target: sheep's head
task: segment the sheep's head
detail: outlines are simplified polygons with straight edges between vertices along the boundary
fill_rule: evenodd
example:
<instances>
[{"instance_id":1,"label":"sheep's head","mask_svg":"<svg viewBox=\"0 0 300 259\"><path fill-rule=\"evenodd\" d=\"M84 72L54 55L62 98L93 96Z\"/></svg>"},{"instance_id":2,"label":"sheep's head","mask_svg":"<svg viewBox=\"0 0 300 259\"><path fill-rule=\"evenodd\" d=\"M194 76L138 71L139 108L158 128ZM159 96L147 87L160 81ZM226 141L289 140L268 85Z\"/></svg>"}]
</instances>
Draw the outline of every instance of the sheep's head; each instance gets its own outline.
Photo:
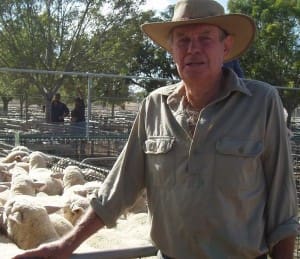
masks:
<instances>
[{"instance_id":1,"label":"sheep's head","mask_svg":"<svg viewBox=\"0 0 300 259\"><path fill-rule=\"evenodd\" d=\"M49 161L49 159L47 155L43 153L38 151L33 151L29 156L29 167L30 169L37 168L46 168Z\"/></svg>"},{"instance_id":2,"label":"sheep's head","mask_svg":"<svg viewBox=\"0 0 300 259\"><path fill-rule=\"evenodd\" d=\"M17 195L21 194L22 195L26 195L35 196L36 192L45 184L40 182L35 182L27 175L20 175L18 176L17 176L12 179L11 188L12 193Z\"/></svg>"},{"instance_id":3,"label":"sheep's head","mask_svg":"<svg viewBox=\"0 0 300 259\"><path fill-rule=\"evenodd\" d=\"M66 188L68 188L74 185L80 184L84 184L86 181L83 176L81 169L77 166L68 166L64 169L63 174L64 174L63 179L63 186Z\"/></svg>"},{"instance_id":4,"label":"sheep's head","mask_svg":"<svg viewBox=\"0 0 300 259\"><path fill-rule=\"evenodd\" d=\"M16 151L12 151L1 161L5 163L10 163L21 159L25 156L28 156L29 154L28 152L19 150L14 150Z\"/></svg>"},{"instance_id":5,"label":"sheep's head","mask_svg":"<svg viewBox=\"0 0 300 259\"><path fill-rule=\"evenodd\" d=\"M63 209L64 217L74 225L78 222L81 217L82 217L89 206L89 200L85 198L80 198L76 197L78 198L72 200L72 199L66 202L66 206Z\"/></svg>"},{"instance_id":6,"label":"sheep's head","mask_svg":"<svg viewBox=\"0 0 300 259\"><path fill-rule=\"evenodd\" d=\"M58 236L54 228L51 223L48 215L46 210L41 204L35 203L30 199L19 196L9 200L5 206L4 215L4 224L6 224L8 237L12 239L20 248L25 249L30 249L36 247L42 243L58 239Z\"/></svg>"}]
</instances>

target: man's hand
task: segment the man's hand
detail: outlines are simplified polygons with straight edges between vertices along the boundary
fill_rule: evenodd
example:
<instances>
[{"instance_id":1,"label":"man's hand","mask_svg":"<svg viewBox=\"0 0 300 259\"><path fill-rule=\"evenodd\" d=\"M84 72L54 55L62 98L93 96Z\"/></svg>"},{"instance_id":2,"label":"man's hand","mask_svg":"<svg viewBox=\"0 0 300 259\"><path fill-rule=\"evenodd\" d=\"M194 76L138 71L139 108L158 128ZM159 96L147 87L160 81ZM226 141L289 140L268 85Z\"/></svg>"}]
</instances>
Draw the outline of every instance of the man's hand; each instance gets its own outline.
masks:
<instances>
[{"instance_id":1,"label":"man's hand","mask_svg":"<svg viewBox=\"0 0 300 259\"><path fill-rule=\"evenodd\" d=\"M294 248L295 238L294 236L283 239L283 240L280 241L273 247L271 255L271 258L276 259L293 259Z\"/></svg>"},{"instance_id":2,"label":"man's hand","mask_svg":"<svg viewBox=\"0 0 300 259\"><path fill-rule=\"evenodd\" d=\"M60 240L40 245L38 248L27 250L12 258L15 259L23 259L36 258L34 259L40 258L58 259L57 258L63 259L67 259L71 256L72 252L73 251L66 248L69 246L65 245L65 244L63 240Z\"/></svg>"}]
</instances>

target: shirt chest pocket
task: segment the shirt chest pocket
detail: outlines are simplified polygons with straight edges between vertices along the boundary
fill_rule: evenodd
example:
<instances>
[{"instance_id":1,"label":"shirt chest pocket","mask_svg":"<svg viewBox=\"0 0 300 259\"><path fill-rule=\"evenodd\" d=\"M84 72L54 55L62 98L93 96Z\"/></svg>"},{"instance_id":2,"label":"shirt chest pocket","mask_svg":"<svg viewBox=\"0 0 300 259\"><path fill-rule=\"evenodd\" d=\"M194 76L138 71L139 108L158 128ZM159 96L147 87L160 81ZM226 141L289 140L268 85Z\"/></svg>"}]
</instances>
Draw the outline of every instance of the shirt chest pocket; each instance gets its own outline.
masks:
<instances>
[{"instance_id":1,"label":"shirt chest pocket","mask_svg":"<svg viewBox=\"0 0 300 259\"><path fill-rule=\"evenodd\" d=\"M216 142L215 171L215 180L219 189L227 191L240 190L240 191L245 190L253 189L257 184L262 183L261 178L263 175L263 171L261 161L259 155L262 153L263 147L262 141L258 140L227 138L223 138Z\"/></svg>"},{"instance_id":2,"label":"shirt chest pocket","mask_svg":"<svg viewBox=\"0 0 300 259\"><path fill-rule=\"evenodd\" d=\"M174 185L175 181L175 156L174 152L175 138L167 136L154 136L148 138L144 143L143 149L146 155L146 174L151 184L155 186L163 186Z\"/></svg>"}]
</instances>

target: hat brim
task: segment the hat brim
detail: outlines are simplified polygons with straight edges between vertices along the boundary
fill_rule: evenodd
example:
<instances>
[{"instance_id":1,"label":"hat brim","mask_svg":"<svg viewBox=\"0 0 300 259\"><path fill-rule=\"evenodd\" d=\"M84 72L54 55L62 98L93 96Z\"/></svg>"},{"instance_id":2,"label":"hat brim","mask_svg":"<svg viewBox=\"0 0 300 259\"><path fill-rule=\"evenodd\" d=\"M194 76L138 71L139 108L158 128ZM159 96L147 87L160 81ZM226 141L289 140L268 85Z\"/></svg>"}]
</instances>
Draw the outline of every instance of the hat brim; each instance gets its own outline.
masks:
<instances>
[{"instance_id":1,"label":"hat brim","mask_svg":"<svg viewBox=\"0 0 300 259\"><path fill-rule=\"evenodd\" d=\"M254 22L252 18L246 15L240 14L225 14L227 15L214 16L210 17L193 19L176 21L164 22L146 23L141 26L142 31L146 34L157 44L171 53L171 48L169 38L170 32L176 27L184 25L193 24L208 24L218 26L229 34L233 36L234 42L231 50L224 58L225 62L235 59L242 55L249 47L254 40L256 27Z\"/></svg>"}]
</instances>

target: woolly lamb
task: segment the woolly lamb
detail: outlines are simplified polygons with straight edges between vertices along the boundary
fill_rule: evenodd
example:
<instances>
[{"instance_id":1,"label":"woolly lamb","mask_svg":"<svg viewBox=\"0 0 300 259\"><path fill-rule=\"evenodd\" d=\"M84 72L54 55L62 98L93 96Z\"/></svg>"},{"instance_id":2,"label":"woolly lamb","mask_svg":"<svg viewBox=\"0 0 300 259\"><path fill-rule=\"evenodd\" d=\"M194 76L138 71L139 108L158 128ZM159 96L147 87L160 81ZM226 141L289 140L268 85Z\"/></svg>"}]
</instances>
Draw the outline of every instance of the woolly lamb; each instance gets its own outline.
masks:
<instances>
[{"instance_id":1,"label":"woolly lamb","mask_svg":"<svg viewBox=\"0 0 300 259\"><path fill-rule=\"evenodd\" d=\"M79 197L73 198L75 197L70 197L66 202L64 207L63 210L64 217L73 225L77 225L76 224L81 218L84 214L89 206L90 203L89 199L83 197Z\"/></svg>"},{"instance_id":2,"label":"woolly lamb","mask_svg":"<svg viewBox=\"0 0 300 259\"><path fill-rule=\"evenodd\" d=\"M47 168L47 165L50 159L47 155L43 153L38 151L33 151L29 156L29 169L31 170L35 168Z\"/></svg>"},{"instance_id":3,"label":"woolly lamb","mask_svg":"<svg viewBox=\"0 0 300 259\"><path fill-rule=\"evenodd\" d=\"M61 180L56 178L52 177L52 172L50 169L44 168L35 168L30 170L29 175L33 180L33 181L43 183L43 185L39 190L39 191L47 193L49 195L61 195L63 191L63 185Z\"/></svg>"},{"instance_id":4,"label":"woolly lamb","mask_svg":"<svg viewBox=\"0 0 300 259\"><path fill-rule=\"evenodd\" d=\"M4 222L7 227L7 233L9 238L14 241L17 246L22 249L31 249L36 247L43 243L44 243L56 240L60 238L51 222L46 210L42 205L36 204L27 199L21 198L16 196L14 199L8 201L5 207L4 216Z\"/></svg>"},{"instance_id":5,"label":"woolly lamb","mask_svg":"<svg viewBox=\"0 0 300 259\"><path fill-rule=\"evenodd\" d=\"M26 195L35 196L38 189L42 187L40 186L43 186L43 183L38 182L34 182L28 175L22 175L22 174L12 178L11 187L10 192L11 190L12 195Z\"/></svg>"},{"instance_id":6,"label":"woolly lamb","mask_svg":"<svg viewBox=\"0 0 300 259\"><path fill-rule=\"evenodd\" d=\"M60 237L64 235L70 231L72 230L73 226L65 217L56 213L54 213L49 215L50 220L55 229L55 230Z\"/></svg>"},{"instance_id":7,"label":"woolly lamb","mask_svg":"<svg viewBox=\"0 0 300 259\"><path fill-rule=\"evenodd\" d=\"M21 161L21 160L24 156L28 156L29 154L28 152L19 150L14 150L16 151L11 151L6 157L1 160L2 163L11 163L15 161Z\"/></svg>"},{"instance_id":8,"label":"woolly lamb","mask_svg":"<svg viewBox=\"0 0 300 259\"><path fill-rule=\"evenodd\" d=\"M29 153L30 153L30 151L26 146L18 145L19 146L15 146L14 149L13 147L11 151L23 151Z\"/></svg>"},{"instance_id":9,"label":"woolly lamb","mask_svg":"<svg viewBox=\"0 0 300 259\"><path fill-rule=\"evenodd\" d=\"M68 166L64 169L63 174L64 174L63 179L63 185L65 189L69 188L74 185L82 184L86 183L86 181L83 176L81 169L77 166Z\"/></svg>"}]
</instances>

